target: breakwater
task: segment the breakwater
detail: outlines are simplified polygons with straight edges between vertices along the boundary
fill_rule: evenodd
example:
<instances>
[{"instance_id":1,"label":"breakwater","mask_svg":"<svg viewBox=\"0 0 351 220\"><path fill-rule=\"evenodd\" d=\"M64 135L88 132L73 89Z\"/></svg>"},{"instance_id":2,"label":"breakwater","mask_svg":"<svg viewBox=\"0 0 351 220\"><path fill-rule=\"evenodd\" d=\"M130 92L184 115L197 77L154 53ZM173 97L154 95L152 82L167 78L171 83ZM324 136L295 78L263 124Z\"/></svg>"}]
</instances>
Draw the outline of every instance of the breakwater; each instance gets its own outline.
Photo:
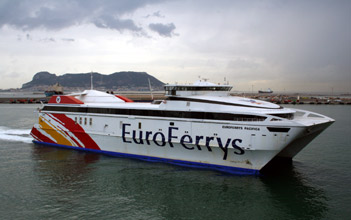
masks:
<instances>
[{"instance_id":1,"label":"breakwater","mask_svg":"<svg viewBox=\"0 0 351 220\"><path fill-rule=\"evenodd\" d=\"M299 104L314 104L318 105L323 104L329 105L330 104L337 104L342 105L346 104L351 105L351 96L349 95L322 95L300 94L273 94L269 95L259 94L243 94L238 96L241 96L271 102L277 104L294 104L292 105Z\"/></svg>"},{"instance_id":2,"label":"breakwater","mask_svg":"<svg viewBox=\"0 0 351 220\"><path fill-rule=\"evenodd\" d=\"M321 95L299 94L264 94L242 93L232 93L230 95L267 101L278 104L294 104L298 105L305 104L314 104L318 105L323 104L335 104L344 105L346 104L351 105L351 95ZM0 93L0 103L14 103L12 104L21 103L47 103L51 97L47 97L42 93L34 93L28 92L26 93ZM149 102L153 100L162 100L166 98L163 91L157 91L152 93L148 92L138 91L122 91L120 92L114 92L114 94L122 95L132 100L139 102Z\"/></svg>"}]
</instances>

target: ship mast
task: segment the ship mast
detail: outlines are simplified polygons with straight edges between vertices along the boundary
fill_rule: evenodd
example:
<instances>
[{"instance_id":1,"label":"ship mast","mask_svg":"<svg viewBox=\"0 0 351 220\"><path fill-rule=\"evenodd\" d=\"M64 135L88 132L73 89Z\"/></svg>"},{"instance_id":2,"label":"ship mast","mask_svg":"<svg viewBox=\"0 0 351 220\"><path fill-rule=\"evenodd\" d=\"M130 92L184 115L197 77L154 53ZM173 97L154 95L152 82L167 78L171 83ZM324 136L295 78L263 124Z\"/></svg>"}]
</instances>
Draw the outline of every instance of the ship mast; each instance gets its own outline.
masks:
<instances>
[{"instance_id":1,"label":"ship mast","mask_svg":"<svg viewBox=\"0 0 351 220\"><path fill-rule=\"evenodd\" d=\"M148 79L149 87L151 95L151 100L155 100L154 99L152 91L151 83L149 77Z\"/></svg>"},{"instance_id":2,"label":"ship mast","mask_svg":"<svg viewBox=\"0 0 351 220\"><path fill-rule=\"evenodd\" d=\"M91 88L89 89L93 90L93 72L91 72Z\"/></svg>"}]
</instances>

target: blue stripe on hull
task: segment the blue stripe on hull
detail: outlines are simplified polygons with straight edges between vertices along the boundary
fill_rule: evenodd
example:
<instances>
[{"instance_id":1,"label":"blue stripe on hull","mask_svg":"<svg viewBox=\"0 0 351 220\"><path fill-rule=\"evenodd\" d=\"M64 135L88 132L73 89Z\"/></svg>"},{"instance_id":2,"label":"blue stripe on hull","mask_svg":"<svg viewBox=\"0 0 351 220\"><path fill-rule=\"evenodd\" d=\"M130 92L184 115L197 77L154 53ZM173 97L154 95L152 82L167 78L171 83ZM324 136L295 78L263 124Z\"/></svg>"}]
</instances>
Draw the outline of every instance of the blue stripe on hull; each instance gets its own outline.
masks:
<instances>
[{"instance_id":1,"label":"blue stripe on hull","mask_svg":"<svg viewBox=\"0 0 351 220\"><path fill-rule=\"evenodd\" d=\"M90 149L70 146L57 144L43 142L33 141L33 143L37 144L63 148L72 149L76 150L97 153L117 157L122 157L133 158L145 161L154 162L162 162L182 166L195 168L208 169L214 170L227 173L238 175L260 175L259 170L250 169L234 167L224 166L211 164L203 163L188 161L170 159L155 157L132 154L116 152L107 151Z\"/></svg>"}]
</instances>

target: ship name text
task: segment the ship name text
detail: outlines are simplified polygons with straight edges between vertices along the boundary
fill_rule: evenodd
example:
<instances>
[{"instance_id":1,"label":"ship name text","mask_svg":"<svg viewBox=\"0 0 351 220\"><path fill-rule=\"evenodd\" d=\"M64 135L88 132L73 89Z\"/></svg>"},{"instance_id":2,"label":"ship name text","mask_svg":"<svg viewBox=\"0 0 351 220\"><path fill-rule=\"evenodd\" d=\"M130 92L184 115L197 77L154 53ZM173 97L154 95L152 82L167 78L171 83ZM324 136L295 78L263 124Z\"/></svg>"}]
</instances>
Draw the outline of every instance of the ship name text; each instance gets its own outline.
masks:
<instances>
[{"instance_id":1,"label":"ship name text","mask_svg":"<svg viewBox=\"0 0 351 220\"><path fill-rule=\"evenodd\" d=\"M239 126L223 125L222 128L224 129L228 129L243 130L249 130L260 131L260 128L256 127Z\"/></svg>"},{"instance_id":2,"label":"ship name text","mask_svg":"<svg viewBox=\"0 0 351 220\"><path fill-rule=\"evenodd\" d=\"M122 139L124 143L130 143L134 142L136 144L145 144L150 145L150 141L153 141L157 146L164 147L167 145L173 148L176 140L179 140L180 145L182 145L185 149L190 150L202 150L200 143L201 142L205 143L206 149L211 152L212 150L211 145L217 144L223 152L223 160L226 160L228 155L228 148L230 147L234 148L234 154L241 155L245 153L245 151L238 144L242 143L242 139L237 139L227 138L227 140L223 140L220 137L204 136L197 135L194 137L186 134L179 137L174 133L180 128L176 127L168 127L167 135L160 131L156 132L139 130L131 130L130 128L131 124L122 124Z\"/></svg>"}]
</instances>

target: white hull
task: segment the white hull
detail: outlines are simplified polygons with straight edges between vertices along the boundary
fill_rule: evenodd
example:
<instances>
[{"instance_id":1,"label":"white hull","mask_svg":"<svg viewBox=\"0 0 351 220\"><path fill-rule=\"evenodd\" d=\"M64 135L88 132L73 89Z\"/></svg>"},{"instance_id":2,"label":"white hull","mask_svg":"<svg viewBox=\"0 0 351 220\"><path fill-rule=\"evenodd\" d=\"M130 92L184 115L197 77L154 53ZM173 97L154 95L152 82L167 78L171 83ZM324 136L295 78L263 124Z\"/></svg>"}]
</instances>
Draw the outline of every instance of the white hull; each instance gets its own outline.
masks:
<instances>
[{"instance_id":1,"label":"white hull","mask_svg":"<svg viewBox=\"0 0 351 220\"><path fill-rule=\"evenodd\" d=\"M209 168L232 173L247 174L255 174L277 155L281 154L287 146L293 145L296 140L303 136L307 128L301 127L290 128L289 133L275 132L269 132L265 126L246 122L237 123L215 122L199 122L179 120L166 120L138 118L85 115L84 117L71 114L64 118L80 126L82 130L94 141L99 148L93 151L114 155L131 157L146 160L160 161L188 166ZM74 138L79 139L74 131L61 127L70 122L64 121L55 114L40 113L41 123L34 126L40 133L45 135L52 141L48 143L37 137L38 142L64 147L75 147L82 150L89 150L90 146L80 146L73 141ZM62 138L73 140L62 142ZM300 142L299 148L305 147Z\"/></svg>"},{"instance_id":2,"label":"white hull","mask_svg":"<svg viewBox=\"0 0 351 220\"><path fill-rule=\"evenodd\" d=\"M277 105L263 101L229 96L230 86L223 86L206 83L192 86L166 85L165 90L169 99L152 104L142 103L133 103L124 97L104 93L92 90L66 96L53 96L50 100L39 112L39 122L33 128L31 134L37 143L97 152L113 155L131 157L146 160L159 161L193 167L209 168L232 173L245 174L256 174L276 156L292 158L316 136L335 120L316 113L283 108Z\"/></svg>"}]
</instances>

